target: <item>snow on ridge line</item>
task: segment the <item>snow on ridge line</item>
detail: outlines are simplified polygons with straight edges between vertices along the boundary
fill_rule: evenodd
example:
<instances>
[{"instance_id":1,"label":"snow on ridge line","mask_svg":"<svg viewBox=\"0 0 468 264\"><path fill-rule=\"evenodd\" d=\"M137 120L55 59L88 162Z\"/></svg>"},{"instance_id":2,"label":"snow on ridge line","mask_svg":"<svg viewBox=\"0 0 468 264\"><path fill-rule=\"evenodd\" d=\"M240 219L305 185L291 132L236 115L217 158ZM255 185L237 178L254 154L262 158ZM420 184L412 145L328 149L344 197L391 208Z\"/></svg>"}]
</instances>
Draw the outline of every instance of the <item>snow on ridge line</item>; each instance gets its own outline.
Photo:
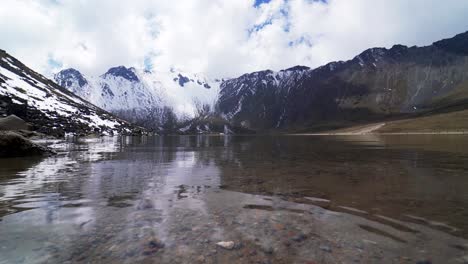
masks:
<instances>
[{"instance_id":1,"label":"snow on ridge line","mask_svg":"<svg viewBox=\"0 0 468 264\"><path fill-rule=\"evenodd\" d=\"M62 71L55 75L55 81L74 93L86 99L92 103L108 111L116 111L134 109L147 110L156 107L162 108L166 106L171 107L180 117L181 115L194 117L197 111L197 105L209 105L213 108L218 100L220 80L212 80L201 74L190 74L179 71L148 71L132 68L126 70L131 70L137 77L130 80L126 78L124 73L116 75L106 74L97 77L91 76L80 75L86 82L80 86L78 77L72 74L64 75ZM179 79L186 78L187 82L180 84Z\"/></svg>"}]
</instances>

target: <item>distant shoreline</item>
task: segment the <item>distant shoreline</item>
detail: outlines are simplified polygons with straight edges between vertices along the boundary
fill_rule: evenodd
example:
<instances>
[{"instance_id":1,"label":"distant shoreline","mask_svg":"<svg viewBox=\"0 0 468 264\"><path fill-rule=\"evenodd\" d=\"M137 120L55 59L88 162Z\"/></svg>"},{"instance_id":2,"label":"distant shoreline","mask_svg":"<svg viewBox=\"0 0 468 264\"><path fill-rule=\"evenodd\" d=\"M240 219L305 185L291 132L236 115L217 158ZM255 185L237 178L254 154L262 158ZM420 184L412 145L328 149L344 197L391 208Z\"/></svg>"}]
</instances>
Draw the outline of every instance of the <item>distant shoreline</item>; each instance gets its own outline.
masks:
<instances>
[{"instance_id":1,"label":"distant shoreline","mask_svg":"<svg viewBox=\"0 0 468 264\"><path fill-rule=\"evenodd\" d=\"M468 130L456 131L424 131L390 132L379 132L379 130L385 127L388 123L377 123L373 124L361 126L346 128L333 131L317 133L303 133L291 134L294 135L299 135L322 136L345 136L368 135L463 135L468 134Z\"/></svg>"},{"instance_id":2,"label":"distant shoreline","mask_svg":"<svg viewBox=\"0 0 468 264\"><path fill-rule=\"evenodd\" d=\"M468 131L445 131L443 132L381 132L360 133L348 132L349 133L344 132L342 133L338 132L334 133L333 132L325 133L305 133L289 134L287 135L300 136L350 136L371 135L468 135Z\"/></svg>"}]
</instances>

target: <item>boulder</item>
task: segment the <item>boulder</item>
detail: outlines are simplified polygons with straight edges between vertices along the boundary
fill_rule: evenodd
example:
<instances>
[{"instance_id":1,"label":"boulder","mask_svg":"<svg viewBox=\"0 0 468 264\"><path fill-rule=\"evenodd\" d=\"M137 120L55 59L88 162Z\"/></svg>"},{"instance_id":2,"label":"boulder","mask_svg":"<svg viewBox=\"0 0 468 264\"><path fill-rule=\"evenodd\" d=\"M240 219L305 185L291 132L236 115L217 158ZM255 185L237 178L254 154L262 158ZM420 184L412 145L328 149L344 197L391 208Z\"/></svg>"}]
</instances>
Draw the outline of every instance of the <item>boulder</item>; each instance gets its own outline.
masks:
<instances>
[{"instance_id":1,"label":"boulder","mask_svg":"<svg viewBox=\"0 0 468 264\"><path fill-rule=\"evenodd\" d=\"M49 148L39 145L31 141L17 133L9 131L0 131L0 158L11 157L34 156L47 155L51 155L56 153Z\"/></svg>"},{"instance_id":2,"label":"boulder","mask_svg":"<svg viewBox=\"0 0 468 264\"><path fill-rule=\"evenodd\" d=\"M0 130L5 131L29 130L31 128L30 127L27 122L20 118L15 115L11 115L4 118L0 118Z\"/></svg>"}]
</instances>

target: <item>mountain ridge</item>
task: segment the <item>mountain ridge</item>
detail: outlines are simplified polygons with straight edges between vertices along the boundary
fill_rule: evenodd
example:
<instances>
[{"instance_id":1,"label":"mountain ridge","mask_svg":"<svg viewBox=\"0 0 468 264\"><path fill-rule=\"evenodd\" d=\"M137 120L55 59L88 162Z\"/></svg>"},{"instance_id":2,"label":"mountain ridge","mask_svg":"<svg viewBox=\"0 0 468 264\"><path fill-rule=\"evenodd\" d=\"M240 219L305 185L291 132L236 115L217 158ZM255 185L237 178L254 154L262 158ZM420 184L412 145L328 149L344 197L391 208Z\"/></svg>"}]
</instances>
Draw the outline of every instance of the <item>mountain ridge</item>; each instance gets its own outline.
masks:
<instances>
[{"instance_id":1,"label":"mountain ridge","mask_svg":"<svg viewBox=\"0 0 468 264\"><path fill-rule=\"evenodd\" d=\"M205 105L214 106L217 98L219 81L210 79L200 74L190 74L172 69L167 72L142 70L131 67L117 66L111 68L104 74L97 76L90 76L73 74L76 70L65 69L54 75L54 80L69 90L98 106L125 118L129 115L136 116L140 119L161 118L153 114L164 108L171 108L178 117L194 117L199 108ZM84 81L80 81L81 75Z\"/></svg>"},{"instance_id":2,"label":"mountain ridge","mask_svg":"<svg viewBox=\"0 0 468 264\"><path fill-rule=\"evenodd\" d=\"M299 129L318 128L323 125L342 126L388 118L415 114L426 111L431 111L439 107L455 104L461 99L468 97L468 93L464 94L468 87L467 83L468 59L464 54L468 54L468 45L464 45L468 40L468 31L451 38L435 42L431 45L422 47L395 45L390 48L369 48L350 60L333 62L313 69L303 66L296 66L288 69L301 69L291 71L287 74L279 75L284 71L275 72L268 70L244 74L237 78L233 78L221 84L217 108L221 114L235 124L258 130L283 129ZM439 101L449 98L451 93L462 91L463 97L450 100L441 106Z\"/></svg>"},{"instance_id":3,"label":"mountain ridge","mask_svg":"<svg viewBox=\"0 0 468 264\"><path fill-rule=\"evenodd\" d=\"M278 130L329 129L362 123L412 116L468 103L468 44L468 31L447 39L436 41L431 45L420 47L414 46L394 45L390 48L368 48L350 60L331 62L316 68L298 65L278 71L265 70L242 74L238 77L219 80L207 78L199 74L191 74L173 69L168 72L161 72L140 70L133 67L119 66L112 67L103 74L96 77L84 75L74 68L65 69L54 75L54 79L56 83L87 101L130 120L138 116L141 120L162 119L166 108L173 109L178 116L184 116L190 113L184 120L194 117L201 111L206 119L208 111L217 124L227 124L249 130ZM159 122L153 128L162 126Z\"/></svg>"},{"instance_id":4,"label":"mountain ridge","mask_svg":"<svg viewBox=\"0 0 468 264\"><path fill-rule=\"evenodd\" d=\"M86 134L95 133L104 134L127 133L140 133L145 129L134 126L127 122L117 118L111 114L84 100L68 90L58 85L51 80L34 71L12 56L3 50L0 50L0 114L7 115L13 114L23 119L32 124L34 130L52 135L62 136L66 133Z\"/></svg>"}]
</instances>

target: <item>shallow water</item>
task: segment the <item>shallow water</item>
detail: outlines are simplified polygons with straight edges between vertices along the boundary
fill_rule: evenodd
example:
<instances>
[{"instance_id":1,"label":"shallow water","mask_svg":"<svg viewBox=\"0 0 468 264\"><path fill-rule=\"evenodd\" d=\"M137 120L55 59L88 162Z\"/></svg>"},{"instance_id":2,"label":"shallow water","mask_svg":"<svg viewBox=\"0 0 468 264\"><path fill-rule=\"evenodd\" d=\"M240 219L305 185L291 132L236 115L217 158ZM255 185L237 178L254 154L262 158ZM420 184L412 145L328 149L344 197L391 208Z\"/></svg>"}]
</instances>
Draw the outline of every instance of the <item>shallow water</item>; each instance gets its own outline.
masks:
<instances>
[{"instance_id":1,"label":"shallow water","mask_svg":"<svg viewBox=\"0 0 468 264\"><path fill-rule=\"evenodd\" d=\"M420 260L442 260L446 263L461 263L468 254L468 150L468 137L461 135L426 135L422 136L357 136L335 137L295 136L192 136L79 139L50 143L60 154L49 158L0 159L0 263L56 263L73 262L116 263L154 262L163 263L372 263L414 263ZM215 245L220 241L235 241L235 248L227 250Z\"/></svg>"}]
</instances>

